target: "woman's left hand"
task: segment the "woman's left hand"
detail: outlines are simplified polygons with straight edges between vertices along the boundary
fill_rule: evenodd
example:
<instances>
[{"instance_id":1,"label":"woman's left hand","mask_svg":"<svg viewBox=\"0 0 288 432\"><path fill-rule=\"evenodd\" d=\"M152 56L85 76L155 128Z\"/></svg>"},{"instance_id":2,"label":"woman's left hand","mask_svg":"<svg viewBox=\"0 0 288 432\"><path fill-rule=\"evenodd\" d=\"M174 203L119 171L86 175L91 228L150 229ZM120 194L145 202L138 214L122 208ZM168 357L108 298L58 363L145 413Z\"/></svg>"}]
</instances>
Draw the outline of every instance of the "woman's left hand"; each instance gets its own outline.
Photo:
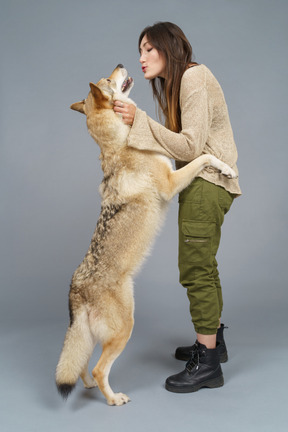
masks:
<instances>
[{"instance_id":1,"label":"woman's left hand","mask_svg":"<svg viewBox=\"0 0 288 432\"><path fill-rule=\"evenodd\" d=\"M114 111L117 113L122 115L122 121L127 125L133 126L131 125L133 125L136 109L135 105L131 104L124 103L120 101L116 100L115 102L114 100Z\"/></svg>"}]
</instances>

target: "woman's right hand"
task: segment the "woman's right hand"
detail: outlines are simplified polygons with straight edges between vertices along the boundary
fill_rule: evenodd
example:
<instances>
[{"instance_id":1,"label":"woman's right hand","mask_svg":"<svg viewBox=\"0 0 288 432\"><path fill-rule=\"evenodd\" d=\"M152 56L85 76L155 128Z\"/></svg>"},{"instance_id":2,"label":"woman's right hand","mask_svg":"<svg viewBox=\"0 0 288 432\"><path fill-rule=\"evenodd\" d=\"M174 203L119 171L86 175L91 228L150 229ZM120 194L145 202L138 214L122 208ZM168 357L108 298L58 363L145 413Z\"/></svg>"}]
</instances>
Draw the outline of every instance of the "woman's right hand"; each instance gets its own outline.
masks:
<instances>
[{"instance_id":1,"label":"woman's right hand","mask_svg":"<svg viewBox=\"0 0 288 432\"><path fill-rule=\"evenodd\" d=\"M122 115L122 120L124 124L132 126L133 124L136 111L136 106L132 104L123 103L123 102L117 100L115 101L114 102L114 108L113 108L115 112Z\"/></svg>"}]
</instances>

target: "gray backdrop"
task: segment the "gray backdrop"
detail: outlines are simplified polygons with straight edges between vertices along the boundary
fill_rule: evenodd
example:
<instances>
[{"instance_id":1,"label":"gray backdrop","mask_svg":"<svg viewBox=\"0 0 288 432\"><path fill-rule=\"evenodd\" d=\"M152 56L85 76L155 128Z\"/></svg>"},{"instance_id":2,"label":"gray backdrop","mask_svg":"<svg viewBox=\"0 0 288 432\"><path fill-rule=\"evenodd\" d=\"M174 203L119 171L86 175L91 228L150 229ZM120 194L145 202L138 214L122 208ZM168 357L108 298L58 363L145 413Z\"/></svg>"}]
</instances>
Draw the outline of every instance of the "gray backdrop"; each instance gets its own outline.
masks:
<instances>
[{"instance_id":1,"label":"gray backdrop","mask_svg":"<svg viewBox=\"0 0 288 432\"><path fill-rule=\"evenodd\" d=\"M43 418L48 430L78 430L80 426L89 429L92 425L142 430L172 430L176 427L203 424L203 414L206 419L206 430L238 430L284 431L285 387L288 383L284 361L287 356L287 203L286 195L287 121L287 0L160 0L156 1L116 0L0 0L1 92L1 147L0 151L1 225L1 349L3 378L0 396L2 430L44 431ZM136 81L131 97L155 119L155 108L150 87L142 76L137 48L138 35L143 28L159 20L175 22L182 28L193 46L196 61L206 64L219 80L225 93L239 154L240 182L244 195L236 200L224 224L222 242L218 257L224 292L224 322L230 326L226 333L230 346L230 361L224 374L227 383L224 389L183 396L170 394L163 389L165 377L183 367L171 355L177 344L192 342L194 338L185 292L178 282L177 257L177 198L171 203L166 222L151 254L135 281L136 323L132 339L114 368L113 382L131 395L132 402L121 410L108 408L96 390L89 393L83 391L80 383L70 401L64 406L54 389L53 376L68 320L67 296L71 275L86 253L100 208L98 189L102 176L99 160L99 149L87 132L85 117L68 109L70 104L86 97L89 83L109 74L118 63L122 62ZM273 404L272 414L267 411ZM18 416L13 414L16 405Z\"/></svg>"}]
</instances>

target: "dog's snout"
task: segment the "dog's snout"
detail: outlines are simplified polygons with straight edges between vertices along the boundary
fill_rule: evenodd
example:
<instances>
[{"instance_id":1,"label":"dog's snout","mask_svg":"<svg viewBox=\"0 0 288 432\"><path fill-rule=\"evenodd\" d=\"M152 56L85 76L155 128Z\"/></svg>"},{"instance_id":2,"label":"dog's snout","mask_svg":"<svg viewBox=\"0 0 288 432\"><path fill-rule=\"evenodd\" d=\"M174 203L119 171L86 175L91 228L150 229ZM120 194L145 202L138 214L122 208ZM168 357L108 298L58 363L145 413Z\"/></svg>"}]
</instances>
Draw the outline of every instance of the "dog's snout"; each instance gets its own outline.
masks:
<instances>
[{"instance_id":1,"label":"dog's snout","mask_svg":"<svg viewBox=\"0 0 288 432\"><path fill-rule=\"evenodd\" d=\"M119 64L115 67L118 68L124 68L123 64Z\"/></svg>"}]
</instances>

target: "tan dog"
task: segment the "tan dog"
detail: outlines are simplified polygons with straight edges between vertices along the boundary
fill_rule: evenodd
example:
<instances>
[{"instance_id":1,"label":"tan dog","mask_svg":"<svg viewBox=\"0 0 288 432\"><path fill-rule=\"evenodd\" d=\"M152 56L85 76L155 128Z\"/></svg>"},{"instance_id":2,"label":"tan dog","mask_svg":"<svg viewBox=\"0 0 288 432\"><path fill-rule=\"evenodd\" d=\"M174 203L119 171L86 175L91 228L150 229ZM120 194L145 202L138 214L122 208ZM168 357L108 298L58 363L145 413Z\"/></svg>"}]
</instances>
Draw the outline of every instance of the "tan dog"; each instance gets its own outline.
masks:
<instances>
[{"instance_id":1,"label":"tan dog","mask_svg":"<svg viewBox=\"0 0 288 432\"><path fill-rule=\"evenodd\" d=\"M134 81L127 77L127 71L119 64L109 78L100 80L96 85L90 82L90 90L87 99L72 105L71 108L87 115L87 129L100 147L102 167L104 175L100 188L102 199L101 213L86 256L73 275L69 295L70 323L56 372L56 384L63 397L67 397L75 385L80 375L86 388L91 388L97 385L106 398L109 405L122 405L130 400L125 394L113 392L107 380L112 364L125 347L133 328L134 318L133 277L141 265L162 222L167 204L172 197L190 184L203 168L211 165L230 177L236 177L235 172L228 166L213 156L205 155L199 157L178 171L173 171L170 160L154 152L142 151L127 146L126 140L130 129L113 110L113 101L117 99L126 102L133 103L128 97ZM102 355L92 372L93 378L88 373L88 363L97 341L102 344Z\"/></svg>"}]
</instances>

